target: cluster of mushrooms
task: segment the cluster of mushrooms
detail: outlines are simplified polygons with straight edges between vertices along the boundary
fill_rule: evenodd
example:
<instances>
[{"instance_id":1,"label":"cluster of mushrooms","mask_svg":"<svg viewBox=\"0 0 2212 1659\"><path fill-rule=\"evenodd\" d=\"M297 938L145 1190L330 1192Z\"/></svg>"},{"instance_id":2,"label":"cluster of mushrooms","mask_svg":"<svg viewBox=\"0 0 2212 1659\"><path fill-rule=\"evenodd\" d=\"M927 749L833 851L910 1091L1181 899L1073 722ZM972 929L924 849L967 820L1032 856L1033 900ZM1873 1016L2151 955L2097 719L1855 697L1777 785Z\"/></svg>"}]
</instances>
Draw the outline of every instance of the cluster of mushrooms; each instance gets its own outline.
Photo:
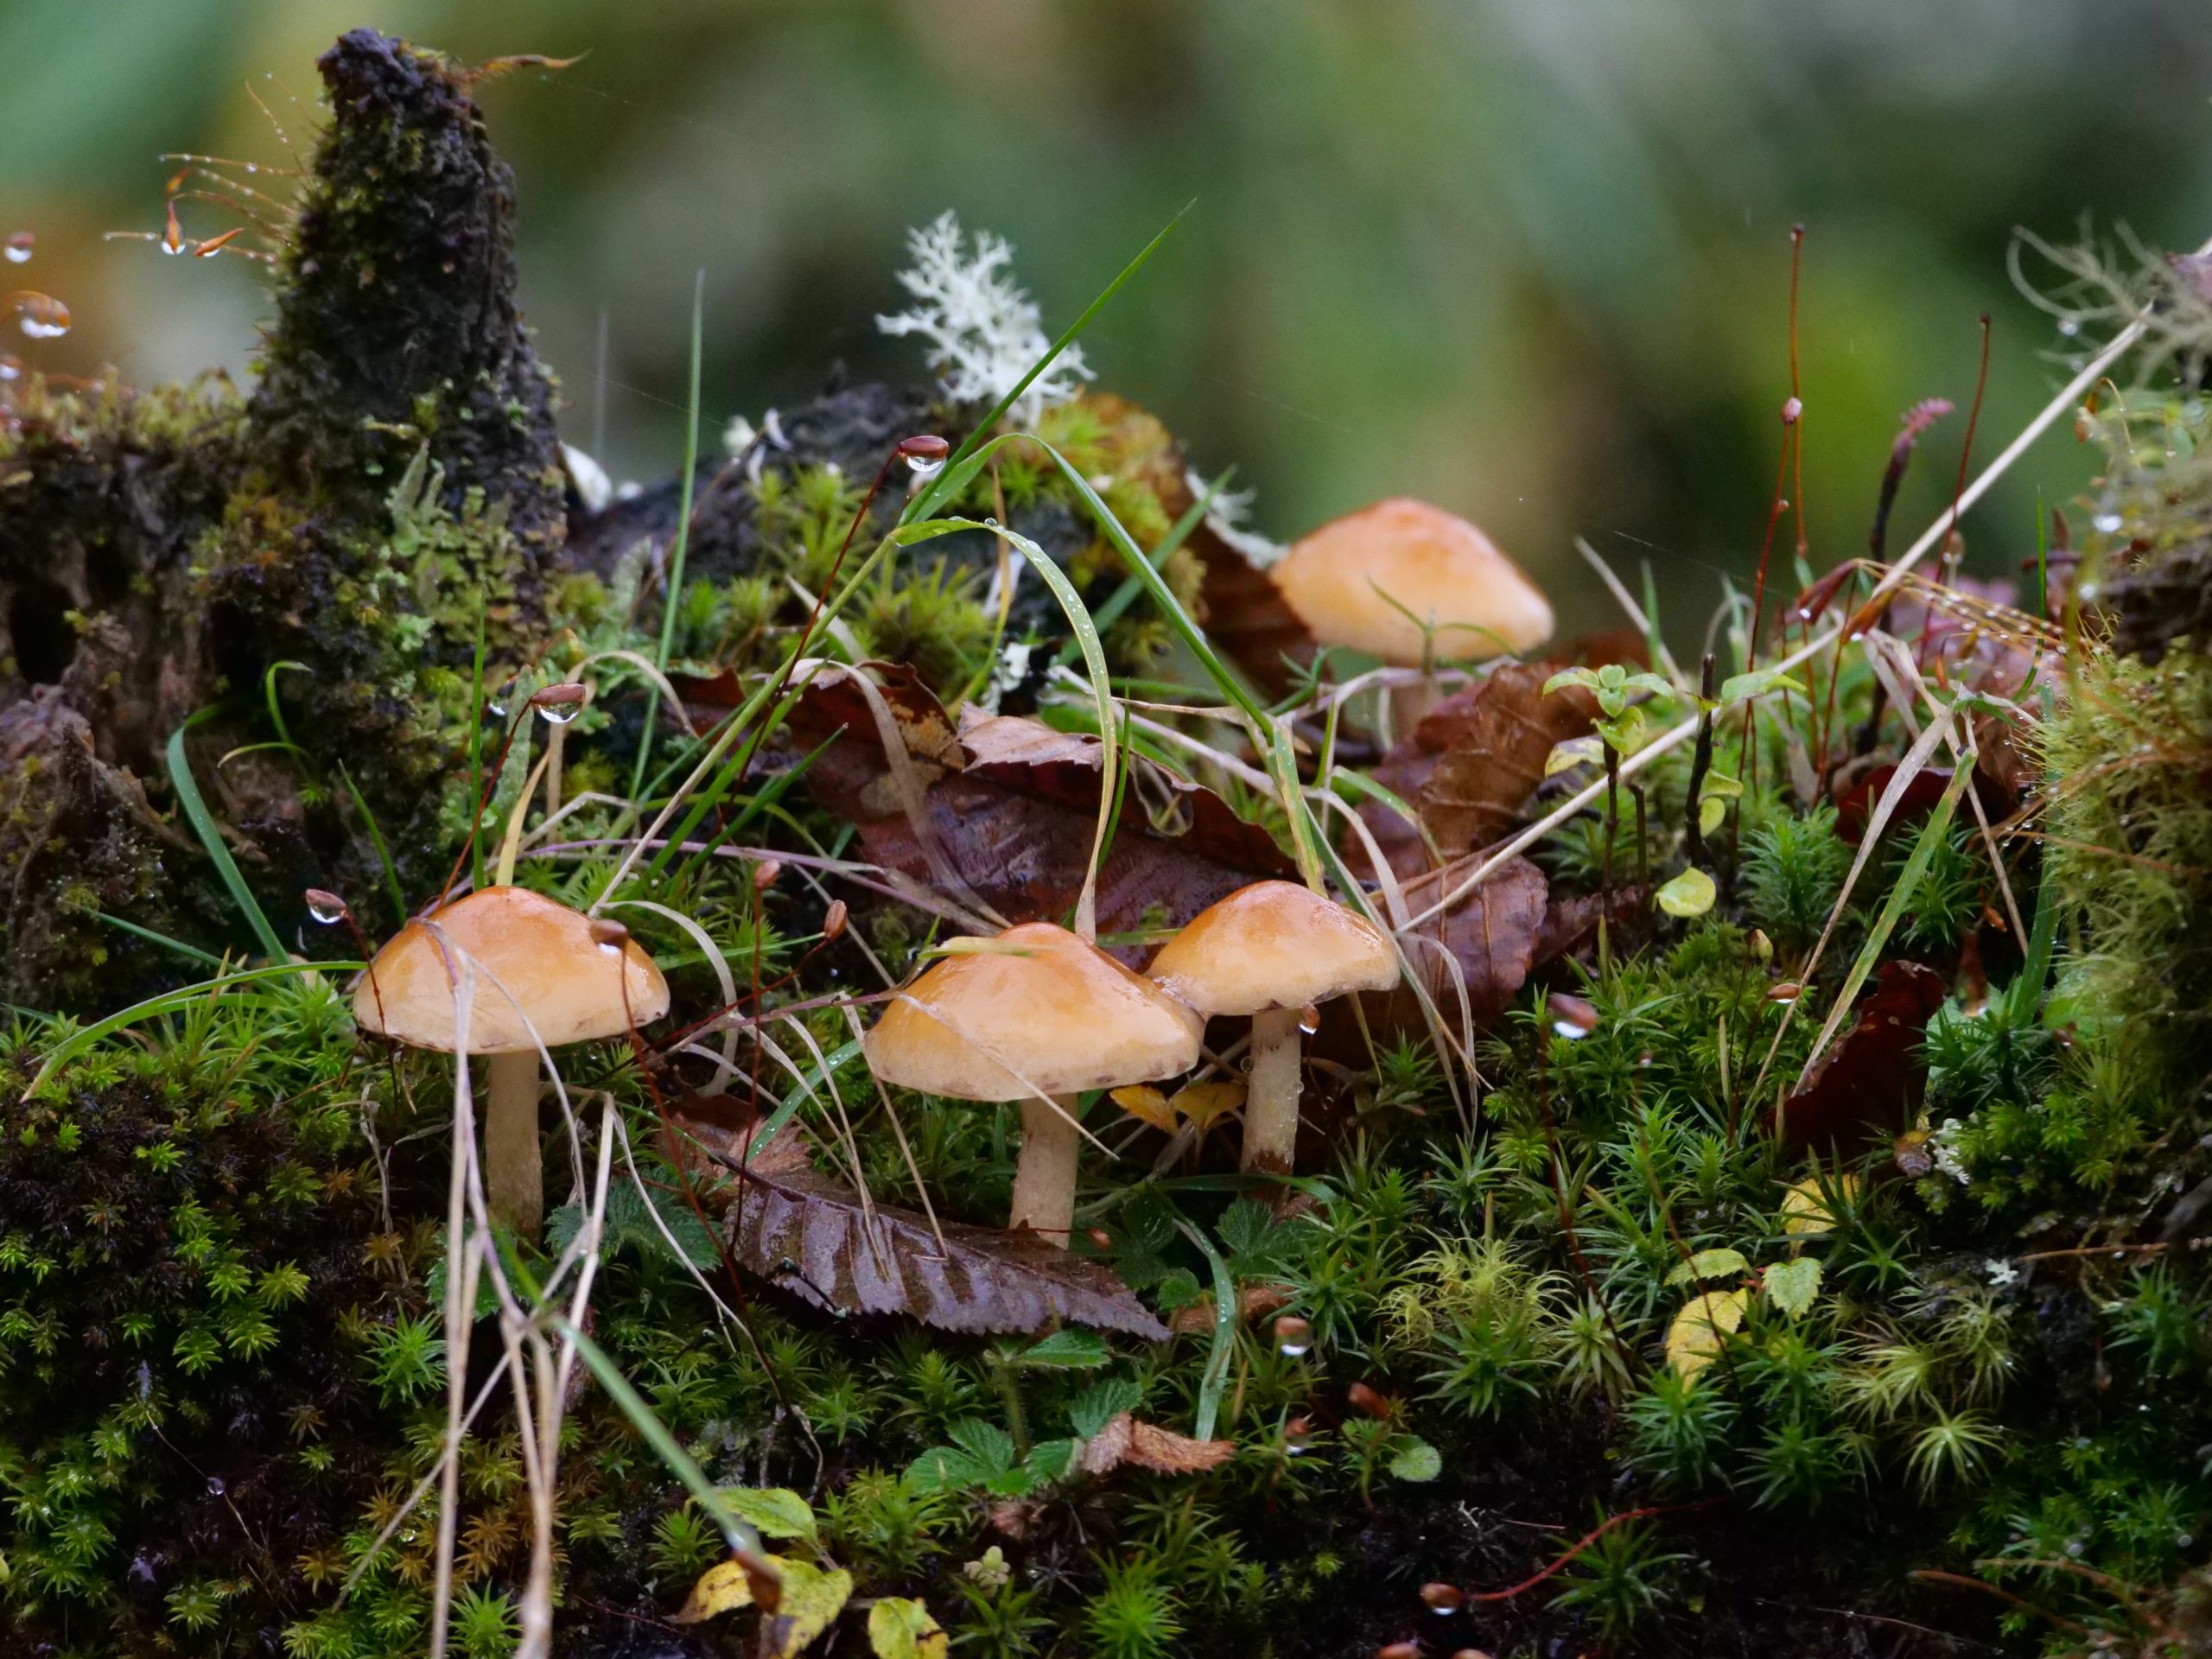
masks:
<instances>
[{"instance_id":1,"label":"cluster of mushrooms","mask_svg":"<svg viewBox=\"0 0 2212 1659\"><path fill-rule=\"evenodd\" d=\"M1021 1103L1022 1129L1009 1222L1065 1248L1073 1223L1083 1094L1181 1077L1198 1065L1207 1019L1251 1019L1241 1166L1253 1174L1283 1176L1293 1171L1302 1084L1301 1036L1319 1003L1352 992L1393 988L1400 972L1391 940L1369 920L1303 886L1267 880L1230 893L1167 940L1141 977L1090 942L1052 923L1027 922L951 951L899 994L862 1043L869 1065L882 1081L953 1099ZM517 886L488 887L410 923L379 950L355 986L354 1016L363 1029L416 1047L486 1057L483 1170L490 1212L517 1235L535 1238L543 1225L539 1059L557 1046L631 1034L668 1012L669 989L657 966L622 928ZM1318 644L1342 645L1423 673L1394 698L1394 726L1408 731L1436 696L1429 671L1439 659L1470 660L1533 647L1551 633L1551 609L1529 580L1474 526L1427 503L1389 499L1313 531L1268 573Z\"/></svg>"}]
</instances>

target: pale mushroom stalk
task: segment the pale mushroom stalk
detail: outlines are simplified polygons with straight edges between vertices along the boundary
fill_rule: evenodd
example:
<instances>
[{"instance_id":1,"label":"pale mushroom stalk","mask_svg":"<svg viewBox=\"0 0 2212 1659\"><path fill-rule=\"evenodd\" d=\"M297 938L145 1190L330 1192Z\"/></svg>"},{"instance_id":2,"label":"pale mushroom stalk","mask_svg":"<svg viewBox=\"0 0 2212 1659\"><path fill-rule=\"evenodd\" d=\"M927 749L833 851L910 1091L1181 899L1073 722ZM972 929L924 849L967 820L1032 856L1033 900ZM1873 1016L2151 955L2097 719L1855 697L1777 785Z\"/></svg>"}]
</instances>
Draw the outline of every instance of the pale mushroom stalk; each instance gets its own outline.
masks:
<instances>
[{"instance_id":1,"label":"pale mushroom stalk","mask_svg":"<svg viewBox=\"0 0 2212 1659\"><path fill-rule=\"evenodd\" d=\"M1022 1129L1009 1222L1062 1249L1070 1242L1082 1135L1075 1112L1081 1094L1180 1075L1198 1060L1203 1027L1192 1010L1077 935L1052 924L1029 922L967 947L934 964L893 1001L862 1041L876 1077L886 1083L953 1099L1021 1103Z\"/></svg>"},{"instance_id":2,"label":"pale mushroom stalk","mask_svg":"<svg viewBox=\"0 0 2212 1659\"><path fill-rule=\"evenodd\" d=\"M1287 1173L1294 1167L1302 1084L1300 1009L1272 1008L1253 1014L1249 1077L1241 1163L1245 1171Z\"/></svg>"},{"instance_id":3,"label":"pale mushroom stalk","mask_svg":"<svg viewBox=\"0 0 2212 1659\"><path fill-rule=\"evenodd\" d=\"M541 1051L620 1035L663 1016L670 1007L667 984L652 960L619 924L598 921L529 889L501 884L474 893L433 914L435 933L422 921L411 922L378 951L354 988L353 1012L358 1027L418 1049L481 1057L486 1074L483 1163L488 1208L495 1218L521 1236L536 1240L543 1224L543 1172L538 1118ZM466 1031L459 1031L453 974L464 958L479 972Z\"/></svg>"},{"instance_id":4,"label":"pale mushroom stalk","mask_svg":"<svg viewBox=\"0 0 2212 1659\"><path fill-rule=\"evenodd\" d=\"M534 1047L485 1055L486 1085L483 1136L486 1200L491 1215L518 1236L536 1239L543 1225L543 1160L539 1131L540 1058Z\"/></svg>"},{"instance_id":5,"label":"pale mushroom stalk","mask_svg":"<svg viewBox=\"0 0 2212 1659\"><path fill-rule=\"evenodd\" d=\"M1026 1227L1048 1239L1065 1243L1071 1229L1082 1134L1077 1119L1077 1096L1067 1095L1026 1100L1021 1104L1022 1139L1017 1160L1009 1220L1014 1228Z\"/></svg>"},{"instance_id":6,"label":"pale mushroom stalk","mask_svg":"<svg viewBox=\"0 0 2212 1659\"><path fill-rule=\"evenodd\" d=\"M1247 1173L1286 1175L1294 1171L1302 1083L1301 1029L1308 1007L1352 991L1390 989L1400 977L1397 958L1388 938L1370 922L1308 888L1272 880L1242 887L1203 912L1161 948L1149 969L1154 979L1175 997L1205 1017L1249 1015L1252 1019L1250 1067L1247 1084L1242 1166Z\"/></svg>"}]
</instances>

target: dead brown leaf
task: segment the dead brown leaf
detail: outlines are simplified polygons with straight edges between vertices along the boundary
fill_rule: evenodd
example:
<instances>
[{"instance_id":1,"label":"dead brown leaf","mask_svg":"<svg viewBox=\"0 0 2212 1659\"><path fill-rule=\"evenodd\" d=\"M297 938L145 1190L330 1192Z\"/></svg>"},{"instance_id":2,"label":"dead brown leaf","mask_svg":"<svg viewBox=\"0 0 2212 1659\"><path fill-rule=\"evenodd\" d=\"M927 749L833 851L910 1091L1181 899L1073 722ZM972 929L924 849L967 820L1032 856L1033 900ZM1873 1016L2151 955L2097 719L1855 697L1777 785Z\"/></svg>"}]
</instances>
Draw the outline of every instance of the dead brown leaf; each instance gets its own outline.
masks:
<instances>
[{"instance_id":1,"label":"dead brown leaf","mask_svg":"<svg viewBox=\"0 0 2212 1659\"><path fill-rule=\"evenodd\" d=\"M1109 1421L1097 1435L1082 1444L1075 1465L1084 1472L1096 1475L1107 1474L1127 1464L1160 1473L1175 1475L1205 1472L1221 1465L1235 1454L1234 1442L1221 1440L1201 1441L1134 1419L1129 1413L1122 1413Z\"/></svg>"},{"instance_id":2,"label":"dead brown leaf","mask_svg":"<svg viewBox=\"0 0 2212 1659\"><path fill-rule=\"evenodd\" d=\"M1860 1004L1858 1022L1815 1065L1802 1085L1783 1103L1778 1128L1784 1147L1793 1154L1809 1147L1836 1147L1855 1154L1867 1138L1878 1131L1885 1140L1905 1130L1921 1099L1927 1069L1919 1052L1929 1019L1943 1002L1947 988L1942 976L1923 964L1899 959L1882 963L1875 988Z\"/></svg>"},{"instance_id":3,"label":"dead brown leaf","mask_svg":"<svg viewBox=\"0 0 2212 1659\"><path fill-rule=\"evenodd\" d=\"M925 1216L878 1202L864 1205L857 1192L811 1168L796 1135L786 1130L751 1161L723 1131L696 1132L689 1119L677 1125L737 1179L717 1198L728 1206L724 1224L734 1257L750 1271L819 1306L853 1313L905 1313L938 1328L967 1332L1039 1332L1064 1321L1162 1340L1168 1332L1107 1267L1022 1233L952 1223L942 1223L943 1244Z\"/></svg>"},{"instance_id":4,"label":"dead brown leaf","mask_svg":"<svg viewBox=\"0 0 2212 1659\"><path fill-rule=\"evenodd\" d=\"M1059 733L1033 720L969 714L956 734L940 706L909 671L871 664L923 789L924 825L958 880L1010 922L1063 919L1073 907L1087 871L1099 802L1103 753L1096 737ZM1097 886L1097 925L1102 934L1135 933L1155 919L1176 926L1253 880L1290 875L1293 868L1266 830L1239 818L1218 796L1140 759ZM806 751L828 743L805 779L823 805L855 823L868 858L925 884L932 880L931 862L899 796L874 714L842 675L816 683L797 704L786 727ZM1138 944L1117 952L1133 963L1147 952Z\"/></svg>"}]
</instances>

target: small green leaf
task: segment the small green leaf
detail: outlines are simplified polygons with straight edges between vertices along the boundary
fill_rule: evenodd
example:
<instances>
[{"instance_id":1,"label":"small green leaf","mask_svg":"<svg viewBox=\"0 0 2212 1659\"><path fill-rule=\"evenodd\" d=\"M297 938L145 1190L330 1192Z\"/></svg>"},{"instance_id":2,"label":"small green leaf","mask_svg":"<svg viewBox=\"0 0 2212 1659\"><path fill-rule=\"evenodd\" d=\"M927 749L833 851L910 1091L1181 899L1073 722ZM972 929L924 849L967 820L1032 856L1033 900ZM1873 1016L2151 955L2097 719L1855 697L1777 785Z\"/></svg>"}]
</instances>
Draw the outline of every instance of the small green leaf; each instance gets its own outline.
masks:
<instances>
[{"instance_id":1,"label":"small green leaf","mask_svg":"<svg viewBox=\"0 0 2212 1659\"><path fill-rule=\"evenodd\" d=\"M1069 1369L1091 1369L1106 1363L1113 1356L1104 1341L1093 1332L1070 1327L1053 1333L1018 1355L1014 1362L1024 1368Z\"/></svg>"},{"instance_id":2,"label":"small green leaf","mask_svg":"<svg viewBox=\"0 0 2212 1659\"><path fill-rule=\"evenodd\" d=\"M1762 669L1731 677L1721 685L1718 701L1723 706L1758 696L1778 689L1802 692L1806 689L1802 683L1783 672L1771 669Z\"/></svg>"},{"instance_id":3,"label":"small green leaf","mask_svg":"<svg viewBox=\"0 0 2212 1659\"><path fill-rule=\"evenodd\" d=\"M1770 1301L1792 1319L1801 1318L1810 1310L1819 1293L1823 1271L1819 1258L1808 1255L1766 1268L1764 1274L1763 1286Z\"/></svg>"},{"instance_id":4,"label":"small green leaf","mask_svg":"<svg viewBox=\"0 0 2212 1659\"><path fill-rule=\"evenodd\" d=\"M1435 1479L1442 1471L1441 1455L1433 1446L1416 1437L1408 1435L1398 1437L1388 1468L1393 1478L1414 1483L1423 1483Z\"/></svg>"},{"instance_id":5,"label":"small green leaf","mask_svg":"<svg viewBox=\"0 0 2212 1659\"><path fill-rule=\"evenodd\" d=\"M1694 918L1712 910L1718 891L1710 874L1692 866L1661 887L1654 897L1660 908L1669 915L1685 918Z\"/></svg>"},{"instance_id":6,"label":"small green leaf","mask_svg":"<svg viewBox=\"0 0 2212 1659\"><path fill-rule=\"evenodd\" d=\"M1725 800L1708 794L1700 800L1699 810L1699 823L1700 833L1710 836L1719 829L1725 818L1726 808Z\"/></svg>"},{"instance_id":7,"label":"small green leaf","mask_svg":"<svg viewBox=\"0 0 2212 1659\"><path fill-rule=\"evenodd\" d=\"M1079 1442L1071 1438L1042 1442L1034 1447L1025 1462L1024 1471L1032 1486L1046 1485L1065 1478L1072 1466Z\"/></svg>"},{"instance_id":8,"label":"small green leaf","mask_svg":"<svg viewBox=\"0 0 2212 1659\"><path fill-rule=\"evenodd\" d=\"M1743 1253L1732 1248L1719 1247L1698 1251L1668 1274L1666 1282L1669 1285L1685 1284L1692 1281L1723 1278L1747 1270L1750 1263Z\"/></svg>"},{"instance_id":9,"label":"small green leaf","mask_svg":"<svg viewBox=\"0 0 2212 1659\"><path fill-rule=\"evenodd\" d=\"M807 1500L790 1489L719 1488L719 1494L733 1512L767 1538L812 1541L817 1536L816 1517Z\"/></svg>"}]
</instances>

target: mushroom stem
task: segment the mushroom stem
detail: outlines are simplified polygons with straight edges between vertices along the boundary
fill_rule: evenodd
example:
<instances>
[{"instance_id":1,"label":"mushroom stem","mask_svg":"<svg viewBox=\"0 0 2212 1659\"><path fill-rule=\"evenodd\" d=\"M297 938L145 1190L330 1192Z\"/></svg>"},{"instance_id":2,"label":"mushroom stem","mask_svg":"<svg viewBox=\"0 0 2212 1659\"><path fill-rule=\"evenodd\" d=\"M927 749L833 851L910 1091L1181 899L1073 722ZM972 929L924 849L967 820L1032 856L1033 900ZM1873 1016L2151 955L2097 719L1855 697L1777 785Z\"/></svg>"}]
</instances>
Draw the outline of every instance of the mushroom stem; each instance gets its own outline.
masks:
<instances>
[{"instance_id":1,"label":"mushroom stem","mask_svg":"<svg viewBox=\"0 0 2212 1659\"><path fill-rule=\"evenodd\" d=\"M486 1057L487 1081L484 1135L484 1166L487 1203L492 1216L521 1238L535 1243L541 1234L543 1206L542 1160L538 1123L539 1057L534 1049L494 1053Z\"/></svg>"},{"instance_id":2,"label":"mushroom stem","mask_svg":"<svg viewBox=\"0 0 2212 1659\"><path fill-rule=\"evenodd\" d=\"M1441 697L1434 678L1425 672L1420 680L1390 688L1391 734L1394 743L1409 737L1423 718L1433 710Z\"/></svg>"},{"instance_id":3,"label":"mushroom stem","mask_svg":"<svg viewBox=\"0 0 2212 1659\"><path fill-rule=\"evenodd\" d=\"M1033 1097L1021 1102L1022 1138L1015 1171L1009 1225L1016 1229L1027 1227L1056 1246L1067 1249L1072 1221L1081 1134L1076 1120L1077 1096L1066 1094L1046 1100Z\"/></svg>"},{"instance_id":4,"label":"mushroom stem","mask_svg":"<svg viewBox=\"0 0 2212 1659\"><path fill-rule=\"evenodd\" d=\"M1250 1065L1243 1140L1242 1168L1251 1173L1288 1174L1294 1167L1301 1086L1300 1009L1277 1008L1261 1011L1253 1016Z\"/></svg>"}]
</instances>

